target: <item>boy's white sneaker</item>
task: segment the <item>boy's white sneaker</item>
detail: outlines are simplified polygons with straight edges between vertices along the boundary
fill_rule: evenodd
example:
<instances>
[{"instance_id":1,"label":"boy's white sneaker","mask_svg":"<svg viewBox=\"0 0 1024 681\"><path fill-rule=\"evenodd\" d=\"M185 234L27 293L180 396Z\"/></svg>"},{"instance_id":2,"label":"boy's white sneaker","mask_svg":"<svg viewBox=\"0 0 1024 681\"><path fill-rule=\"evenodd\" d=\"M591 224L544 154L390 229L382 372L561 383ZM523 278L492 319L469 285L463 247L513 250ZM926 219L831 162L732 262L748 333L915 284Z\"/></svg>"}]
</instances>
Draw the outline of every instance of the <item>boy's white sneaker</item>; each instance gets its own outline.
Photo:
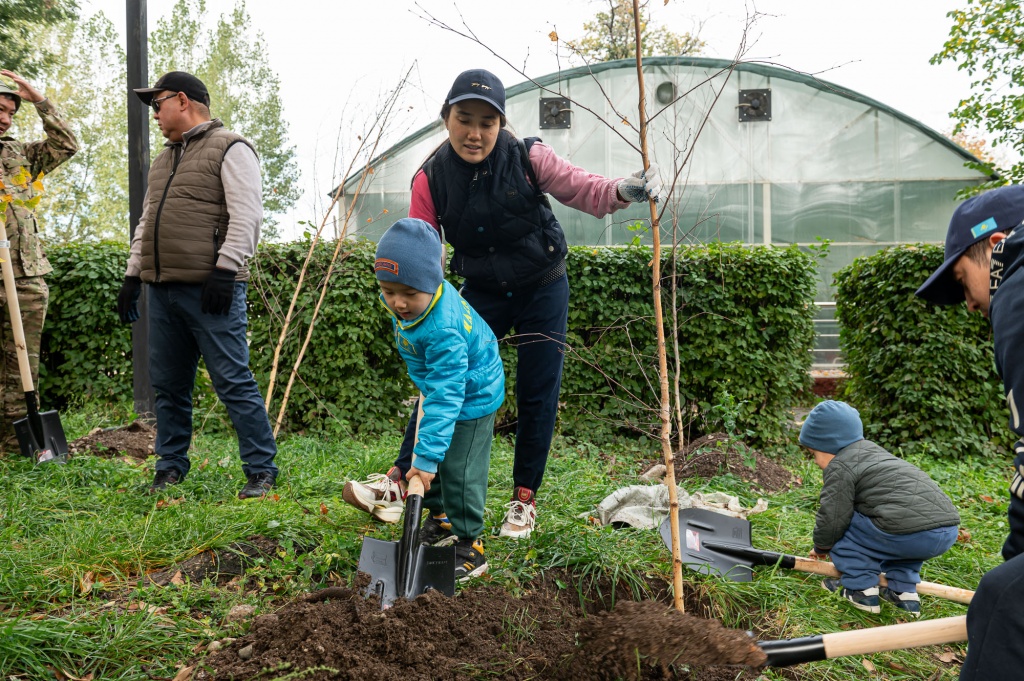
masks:
<instances>
[{"instance_id":1,"label":"boy's white sneaker","mask_svg":"<svg viewBox=\"0 0 1024 681\"><path fill-rule=\"evenodd\" d=\"M371 474L366 481L347 481L343 489L343 500L353 506L369 513L383 522L396 523L401 519L404 508L404 499L405 493L400 484L401 473L397 467L393 467L387 474Z\"/></svg>"},{"instance_id":2,"label":"boy's white sneaker","mask_svg":"<svg viewBox=\"0 0 1024 681\"><path fill-rule=\"evenodd\" d=\"M507 506L507 512L500 532L500 536L516 539L529 538L535 526L536 514L535 496L532 490L521 487L515 487L513 494L513 499Z\"/></svg>"}]
</instances>

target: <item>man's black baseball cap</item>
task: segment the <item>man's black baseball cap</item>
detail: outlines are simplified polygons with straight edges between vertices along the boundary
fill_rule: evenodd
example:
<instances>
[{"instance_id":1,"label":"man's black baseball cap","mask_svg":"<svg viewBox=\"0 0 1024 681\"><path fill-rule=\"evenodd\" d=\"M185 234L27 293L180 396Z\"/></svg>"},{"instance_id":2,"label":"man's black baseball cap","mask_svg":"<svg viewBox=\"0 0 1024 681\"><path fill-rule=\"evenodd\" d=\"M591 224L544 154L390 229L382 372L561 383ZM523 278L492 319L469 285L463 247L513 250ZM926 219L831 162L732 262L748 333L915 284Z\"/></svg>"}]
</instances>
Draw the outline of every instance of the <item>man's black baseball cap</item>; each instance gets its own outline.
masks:
<instances>
[{"instance_id":1,"label":"man's black baseball cap","mask_svg":"<svg viewBox=\"0 0 1024 681\"><path fill-rule=\"evenodd\" d=\"M997 232L1008 232L1018 226L1024 219L1024 185L1009 185L984 192L961 203L954 212L949 225L945 241L945 261L916 292L917 296L938 305L952 305L965 301L965 296L962 287L954 278L952 270L955 263L971 246Z\"/></svg>"},{"instance_id":2,"label":"man's black baseball cap","mask_svg":"<svg viewBox=\"0 0 1024 681\"><path fill-rule=\"evenodd\" d=\"M163 75L154 83L153 87L134 89L134 91L146 106L150 106L154 95L163 91L186 93L189 99L203 104L210 107L210 99L208 91L204 83L197 77L186 72L172 71Z\"/></svg>"}]
</instances>

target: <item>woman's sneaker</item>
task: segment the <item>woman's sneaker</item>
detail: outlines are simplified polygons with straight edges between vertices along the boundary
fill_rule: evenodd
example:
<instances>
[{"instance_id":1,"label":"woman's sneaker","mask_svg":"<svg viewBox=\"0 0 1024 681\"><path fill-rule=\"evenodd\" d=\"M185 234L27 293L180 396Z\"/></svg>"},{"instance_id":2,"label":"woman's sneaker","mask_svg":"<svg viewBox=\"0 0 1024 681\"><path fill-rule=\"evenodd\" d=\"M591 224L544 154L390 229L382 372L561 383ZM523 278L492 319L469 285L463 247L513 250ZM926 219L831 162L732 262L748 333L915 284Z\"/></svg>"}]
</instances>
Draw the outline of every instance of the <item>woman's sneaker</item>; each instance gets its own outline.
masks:
<instances>
[{"instance_id":1,"label":"woman's sneaker","mask_svg":"<svg viewBox=\"0 0 1024 681\"><path fill-rule=\"evenodd\" d=\"M386 475L372 473L366 481L347 481L343 489L343 497L344 501L355 507L370 513L379 520L389 523L395 523L400 520L404 509L405 492L400 483L402 476L401 471L396 467L392 467Z\"/></svg>"},{"instance_id":2,"label":"woman's sneaker","mask_svg":"<svg viewBox=\"0 0 1024 681\"><path fill-rule=\"evenodd\" d=\"M879 596L879 589L877 586L862 590L854 590L843 587L839 578L827 578L822 581L822 586L829 591L834 592L839 592L842 597L849 601L857 608L867 612L876 613L880 613Z\"/></svg>"},{"instance_id":3,"label":"woman's sneaker","mask_svg":"<svg viewBox=\"0 0 1024 681\"><path fill-rule=\"evenodd\" d=\"M508 510L500 532L500 536L517 539L529 537L535 527L536 513L535 495L533 491L523 487L516 487L513 492L512 500L507 506Z\"/></svg>"},{"instance_id":4,"label":"woman's sneaker","mask_svg":"<svg viewBox=\"0 0 1024 681\"><path fill-rule=\"evenodd\" d=\"M474 540L460 540L455 544L456 562L455 575L456 581L463 582L473 577L480 576L486 573L488 567L484 553L483 540L478 538Z\"/></svg>"},{"instance_id":5,"label":"woman's sneaker","mask_svg":"<svg viewBox=\"0 0 1024 681\"><path fill-rule=\"evenodd\" d=\"M919 595L915 592L900 592L894 591L886 587L881 587L879 591L879 596L881 600L888 602L909 615L915 617L919 617L921 613Z\"/></svg>"},{"instance_id":6,"label":"woman's sneaker","mask_svg":"<svg viewBox=\"0 0 1024 681\"><path fill-rule=\"evenodd\" d=\"M428 517L421 527L419 537L421 544L441 547L450 545L456 542L457 538L452 532L452 525L445 512L440 514Z\"/></svg>"}]
</instances>

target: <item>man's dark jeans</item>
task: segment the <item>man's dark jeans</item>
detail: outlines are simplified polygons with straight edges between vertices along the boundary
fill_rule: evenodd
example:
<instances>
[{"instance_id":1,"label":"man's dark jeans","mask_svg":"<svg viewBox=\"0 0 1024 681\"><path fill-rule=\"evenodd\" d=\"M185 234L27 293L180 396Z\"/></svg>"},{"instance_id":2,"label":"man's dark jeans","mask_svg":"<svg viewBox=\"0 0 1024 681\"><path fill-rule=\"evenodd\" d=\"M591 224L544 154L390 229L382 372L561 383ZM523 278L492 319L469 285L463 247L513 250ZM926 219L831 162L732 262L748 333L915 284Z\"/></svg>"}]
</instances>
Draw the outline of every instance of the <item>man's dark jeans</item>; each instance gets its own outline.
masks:
<instances>
[{"instance_id":1,"label":"man's dark jeans","mask_svg":"<svg viewBox=\"0 0 1024 681\"><path fill-rule=\"evenodd\" d=\"M201 284L150 284L149 309L149 327L150 373L155 395L157 430L155 448L157 456L156 471L176 469L184 479L190 468L188 452L192 434L192 396L200 355L204 361L217 394L226 407L238 437L240 455L245 476L266 472L277 474L274 458L277 450L264 403L248 363L246 300L247 284L238 281L228 316L201 313Z\"/></svg>"}]
</instances>

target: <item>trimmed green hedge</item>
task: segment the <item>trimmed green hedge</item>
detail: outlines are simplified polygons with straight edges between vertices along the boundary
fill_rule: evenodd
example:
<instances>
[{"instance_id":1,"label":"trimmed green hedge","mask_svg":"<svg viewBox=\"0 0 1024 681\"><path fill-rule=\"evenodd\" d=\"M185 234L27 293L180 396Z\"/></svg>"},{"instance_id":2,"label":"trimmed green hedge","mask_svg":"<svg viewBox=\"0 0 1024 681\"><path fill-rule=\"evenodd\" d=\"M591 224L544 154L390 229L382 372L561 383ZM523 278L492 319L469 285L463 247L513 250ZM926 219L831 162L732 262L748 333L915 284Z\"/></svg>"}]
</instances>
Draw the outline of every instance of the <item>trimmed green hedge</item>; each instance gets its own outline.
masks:
<instances>
[{"instance_id":1,"label":"trimmed green hedge","mask_svg":"<svg viewBox=\"0 0 1024 681\"><path fill-rule=\"evenodd\" d=\"M119 243L101 242L50 248L47 255L55 271L46 278L51 294L42 342L39 387L43 409L64 408L70 403L79 403L84 400L107 401L130 401L133 393L131 364L132 346L130 327L121 324L115 311L117 296L122 284L127 256L127 246Z\"/></svg>"},{"instance_id":2,"label":"trimmed green hedge","mask_svg":"<svg viewBox=\"0 0 1024 681\"><path fill-rule=\"evenodd\" d=\"M786 411L798 392L809 387L816 274L814 259L800 250L716 244L680 249L676 268L682 410L690 438L724 425L751 431L758 442L785 436ZM658 386L648 248L571 248L568 265L572 292L560 425L563 433L592 439L658 433ZM379 305L372 269L373 243L352 242L334 275L290 397L286 429L368 433L403 429L413 391L392 343L388 318ZM51 248L53 297L43 347L43 384L48 405L62 406L79 395L126 401L131 399L131 353L129 329L117 323L114 307L126 253L121 243ZM265 392L284 313L308 247L305 242L262 245L252 265L250 292L251 367ZM334 243L318 245L283 352L271 412L273 418L321 290ZM499 417L499 428L514 425L515 352L511 340L502 344L510 395ZM663 264L666 326L672 326L672 261ZM674 373L672 337L668 335L670 370Z\"/></svg>"},{"instance_id":3,"label":"trimmed green hedge","mask_svg":"<svg viewBox=\"0 0 1024 681\"><path fill-rule=\"evenodd\" d=\"M989 323L979 314L968 314L966 306L936 307L915 296L914 292L943 261L943 249L932 244L890 248L857 260L835 274L837 315L840 325L840 344L849 376L843 393L861 412L867 436L888 448L921 449L935 455L962 458L977 455L1004 455L1012 440L1001 382L995 372Z\"/></svg>"}]
</instances>

